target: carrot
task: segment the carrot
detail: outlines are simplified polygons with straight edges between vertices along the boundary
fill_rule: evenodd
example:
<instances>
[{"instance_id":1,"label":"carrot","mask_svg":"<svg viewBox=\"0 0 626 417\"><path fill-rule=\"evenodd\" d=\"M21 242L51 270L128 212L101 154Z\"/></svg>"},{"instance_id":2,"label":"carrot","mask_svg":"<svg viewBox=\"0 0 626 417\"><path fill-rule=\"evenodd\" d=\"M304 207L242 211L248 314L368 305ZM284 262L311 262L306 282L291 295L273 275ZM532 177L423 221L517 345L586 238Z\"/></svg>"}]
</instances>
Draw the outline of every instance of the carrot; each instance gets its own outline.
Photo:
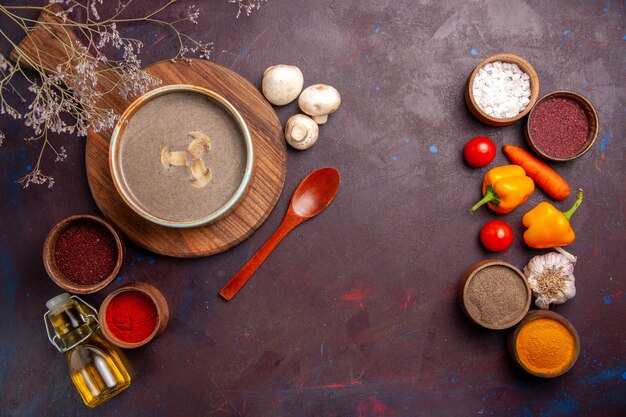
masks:
<instances>
[{"instance_id":1,"label":"carrot","mask_svg":"<svg viewBox=\"0 0 626 417\"><path fill-rule=\"evenodd\" d=\"M503 146L503 150L506 156L510 159L513 164L520 166L525 170L527 175L532 179L545 191L552 197L558 200L563 200L569 196L571 190L569 184L561 176L545 163L523 149L516 146L507 144Z\"/></svg>"}]
</instances>

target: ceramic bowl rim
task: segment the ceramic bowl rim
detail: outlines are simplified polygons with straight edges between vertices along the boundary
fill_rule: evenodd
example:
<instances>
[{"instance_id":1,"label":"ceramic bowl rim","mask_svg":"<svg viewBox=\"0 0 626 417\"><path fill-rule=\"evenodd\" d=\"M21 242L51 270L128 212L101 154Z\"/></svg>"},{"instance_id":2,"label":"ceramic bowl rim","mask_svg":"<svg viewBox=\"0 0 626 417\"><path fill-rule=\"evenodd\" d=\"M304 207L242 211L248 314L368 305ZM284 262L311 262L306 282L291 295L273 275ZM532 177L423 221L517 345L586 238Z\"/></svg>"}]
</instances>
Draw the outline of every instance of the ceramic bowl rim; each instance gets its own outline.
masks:
<instances>
[{"instance_id":1,"label":"ceramic bowl rim","mask_svg":"<svg viewBox=\"0 0 626 417\"><path fill-rule=\"evenodd\" d=\"M115 126L111 139L109 150L109 166L113 182L118 193L130 208L148 221L162 226L176 228L189 228L202 226L212 223L230 213L243 198L246 193L252 176L254 165L254 147L247 124L237 109L226 99L214 91L198 86L186 84L173 84L154 89L136 99L124 112ZM123 137L123 133L128 121L146 103L158 97L179 92L189 92L202 94L211 98L223 107L236 121L243 136L246 147L246 164L242 180L236 191L225 204L211 213L198 219L186 221L171 220L154 215L141 207L126 184L122 174L119 148Z\"/></svg>"}]
</instances>

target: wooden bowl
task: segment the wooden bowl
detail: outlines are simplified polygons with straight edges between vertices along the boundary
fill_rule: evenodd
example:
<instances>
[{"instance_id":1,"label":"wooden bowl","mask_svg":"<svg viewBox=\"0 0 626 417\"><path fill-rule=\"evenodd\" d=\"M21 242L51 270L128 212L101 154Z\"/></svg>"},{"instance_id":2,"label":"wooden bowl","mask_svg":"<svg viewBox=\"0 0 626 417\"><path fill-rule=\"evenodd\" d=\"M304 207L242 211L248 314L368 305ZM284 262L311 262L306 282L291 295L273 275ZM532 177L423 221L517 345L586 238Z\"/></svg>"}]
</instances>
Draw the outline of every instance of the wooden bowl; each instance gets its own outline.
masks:
<instances>
[{"instance_id":1,"label":"wooden bowl","mask_svg":"<svg viewBox=\"0 0 626 417\"><path fill-rule=\"evenodd\" d=\"M83 214L84 215L73 215L62 220L53 227L46 238L43 248L43 261L46 271L49 276L56 284L70 293L79 294L87 294L96 292L104 288L111 283L121 269L125 253L125 248L122 236L113 225L101 217ZM70 226L76 223L88 221L97 223L105 227L111 234L115 240L117 252L117 261L111 273L104 279L94 284L86 285L82 285L70 280L63 275L57 266L54 255L56 243L59 236Z\"/></svg>"},{"instance_id":2,"label":"wooden bowl","mask_svg":"<svg viewBox=\"0 0 626 417\"><path fill-rule=\"evenodd\" d=\"M541 157L547 160L560 162L572 160L577 158L589 151L597 139L599 127L599 123L597 113L591 102L581 95L575 92L562 90L550 93L542 97L532 108L526 121L524 131L526 140L530 148ZM532 137L530 130L530 123L534 110L544 101L556 97L570 99L582 107L587 117L589 124L589 131L587 139L584 145L573 155L566 157L557 157L551 156L545 153L537 146Z\"/></svg>"},{"instance_id":3,"label":"wooden bowl","mask_svg":"<svg viewBox=\"0 0 626 417\"><path fill-rule=\"evenodd\" d=\"M161 334L166 329L169 318L169 311L166 299L160 291L155 287L149 284L141 282L134 282L125 285L115 290L105 298L99 309L98 318L101 330L104 336L111 342L117 346L127 349L137 348L146 344L153 340ZM111 300L121 293L128 291L136 291L142 293L152 300L157 312L157 322L151 334L143 340L138 342L127 342L116 337L111 331L107 324L106 316Z\"/></svg>"},{"instance_id":4,"label":"wooden bowl","mask_svg":"<svg viewBox=\"0 0 626 417\"><path fill-rule=\"evenodd\" d=\"M576 362L580 352L580 340L577 332L573 325L566 319L562 316L554 312L547 310L534 310L529 312L525 318L521 321L514 331L509 335L508 342L508 348L511 355L517 364L528 373L543 378L553 378L562 375L571 369ZM520 359L516 346L517 344L517 338L522 328L531 321L535 320L541 318L548 318L557 321L566 327L572 334L574 338L574 354L572 359L568 366L558 373L554 374L543 373L534 371L526 367Z\"/></svg>"},{"instance_id":5,"label":"wooden bowl","mask_svg":"<svg viewBox=\"0 0 626 417\"><path fill-rule=\"evenodd\" d=\"M533 66L525 59L517 55L508 53L499 53L488 57L479 63L471 73L466 84L465 91L465 101L471 113L482 122L494 126L505 126L510 125L521 119L528 114L537 100L539 93L539 78ZM497 61L511 63L515 64L530 77L530 86L531 92L530 101L524 110L513 118L496 118L487 114L479 107L474 98L473 93L473 86L474 80L480 68L487 64Z\"/></svg>"},{"instance_id":6,"label":"wooden bowl","mask_svg":"<svg viewBox=\"0 0 626 417\"><path fill-rule=\"evenodd\" d=\"M472 266L462 277L460 289L460 301L461 307L466 315L477 324L488 329L497 330L501 330L509 328L520 322L526 315L530 306L531 300L531 289L523 273L514 266L506 262L495 260L484 260ZM477 314L473 314L473 309L468 306L470 301L468 293L471 282L479 271L493 266L503 266L510 269L516 273L526 288L526 298L524 308L516 315L507 322L499 324L494 324L488 323L481 319Z\"/></svg>"}]
</instances>

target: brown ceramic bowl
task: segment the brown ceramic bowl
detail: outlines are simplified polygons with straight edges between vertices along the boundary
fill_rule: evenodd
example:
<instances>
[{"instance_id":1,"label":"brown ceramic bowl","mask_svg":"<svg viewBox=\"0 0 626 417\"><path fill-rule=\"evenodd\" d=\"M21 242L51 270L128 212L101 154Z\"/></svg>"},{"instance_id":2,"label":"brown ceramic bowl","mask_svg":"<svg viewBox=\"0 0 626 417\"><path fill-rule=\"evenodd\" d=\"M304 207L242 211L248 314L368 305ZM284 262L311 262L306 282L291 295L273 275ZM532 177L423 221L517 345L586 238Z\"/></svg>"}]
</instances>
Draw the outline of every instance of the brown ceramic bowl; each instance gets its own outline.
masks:
<instances>
[{"instance_id":1,"label":"brown ceramic bowl","mask_svg":"<svg viewBox=\"0 0 626 417\"><path fill-rule=\"evenodd\" d=\"M141 282L134 282L125 285L115 290L105 298L99 309L98 318L102 333L108 340L117 346L127 349L137 348L146 344L153 340L161 334L166 329L169 318L169 311L166 299L160 291L155 287L149 284ZM157 323L151 334L141 341L137 342L127 342L116 337L111 331L107 324L106 315L111 301L121 292L133 291L140 292L148 297L153 303L156 309L157 315Z\"/></svg>"},{"instance_id":2,"label":"brown ceramic bowl","mask_svg":"<svg viewBox=\"0 0 626 417\"><path fill-rule=\"evenodd\" d=\"M547 160L554 161L567 161L575 159L581 156L591 149L597 138L599 127L597 112L589 100L577 93L569 91L556 91L543 96L533 107L526 121L524 131L526 140L530 148L538 155ZM540 103L547 100L555 97L559 97L569 99L575 102L582 107L587 117L589 124L589 131L587 139L585 143L577 152L570 156L566 157L557 157L546 154L535 142L530 131L530 122L534 111Z\"/></svg>"},{"instance_id":3,"label":"brown ceramic bowl","mask_svg":"<svg viewBox=\"0 0 626 417\"><path fill-rule=\"evenodd\" d=\"M543 378L551 378L559 376L570 370L576 362L580 352L580 340L577 332L573 325L566 319L562 316L554 312L547 310L534 310L529 312L525 318L521 321L514 331L509 335L508 342L508 348L511 355L517 364L528 373ZM574 354L572 359L568 366L558 373L554 374L550 374L534 371L525 366L520 360L516 346L517 344L517 338L522 328L530 322L540 318L546 318L555 320L562 324L571 332L574 338Z\"/></svg>"},{"instance_id":4,"label":"brown ceramic bowl","mask_svg":"<svg viewBox=\"0 0 626 417\"><path fill-rule=\"evenodd\" d=\"M56 284L70 293L79 294L87 294L96 292L104 288L111 283L121 269L125 253L125 248L122 236L113 225L101 217L90 215L74 215L62 220L53 227L46 238L43 249L43 261L46 271L49 276ZM106 278L94 284L86 285L82 285L72 281L63 275L57 266L54 255L55 251L55 246L58 238L69 226L81 222L92 222L97 223L105 227L111 234L115 240L117 252L117 261L112 271Z\"/></svg>"},{"instance_id":5,"label":"brown ceramic bowl","mask_svg":"<svg viewBox=\"0 0 626 417\"><path fill-rule=\"evenodd\" d=\"M508 53L499 53L488 57L479 63L472 72L469 77L465 87L465 101L471 113L482 122L494 126L505 126L510 125L521 119L528 114L537 100L539 92L539 78L533 66L525 59L517 55ZM496 118L487 114L479 107L474 98L473 93L473 86L474 80L479 70L485 65L497 61L511 63L515 64L530 77L530 86L531 92L530 101L524 110L513 118Z\"/></svg>"},{"instance_id":6,"label":"brown ceramic bowl","mask_svg":"<svg viewBox=\"0 0 626 417\"><path fill-rule=\"evenodd\" d=\"M469 318L477 324L488 329L496 330L500 330L509 328L520 322L525 316L529 309L531 301L531 290L526 278L522 272L514 266L506 262L495 260L486 260L478 263L471 267L464 275L461 281L460 292L460 301L462 309ZM526 290L526 297L523 308L518 311L505 322L496 324L487 322L481 318L472 306L470 296L468 295L470 286L477 273L492 266L502 266L510 269L518 275L521 282Z\"/></svg>"}]
</instances>

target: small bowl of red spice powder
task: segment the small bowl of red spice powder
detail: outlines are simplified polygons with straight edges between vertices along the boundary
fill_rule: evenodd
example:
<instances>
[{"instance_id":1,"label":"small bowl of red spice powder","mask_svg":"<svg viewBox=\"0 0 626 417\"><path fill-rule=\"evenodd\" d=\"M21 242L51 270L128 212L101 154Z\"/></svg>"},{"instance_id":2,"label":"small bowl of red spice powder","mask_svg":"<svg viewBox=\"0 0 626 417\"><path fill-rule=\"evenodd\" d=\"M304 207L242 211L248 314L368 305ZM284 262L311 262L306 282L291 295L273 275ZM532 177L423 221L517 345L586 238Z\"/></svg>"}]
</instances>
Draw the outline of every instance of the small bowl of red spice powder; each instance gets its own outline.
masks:
<instances>
[{"instance_id":1,"label":"small bowl of red spice powder","mask_svg":"<svg viewBox=\"0 0 626 417\"><path fill-rule=\"evenodd\" d=\"M105 298L99 310L99 321L103 335L114 344L124 349L136 348L144 345L153 340L165 330L169 317L169 311L166 300L160 291L152 285L141 282L135 282L123 286L114 291Z\"/></svg>"},{"instance_id":2,"label":"small bowl of red spice powder","mask_svg":"<svg viewBox=\"0 0 626 417\"><path fill-rule=\"evenodd\" d=\"M595 109L587 99L579 94L569 91L557 91L546 95L540 99L530 112L525 127L525 136L528 144L537 154L545 159L553 161L568 161L579 157L591 149L598 135L598 118Z\"/></svg>"},{"instance_id":3,"label":"small bowl of red spice powder","mask_svg":"<svg viewBox=\"0 0 626 417\"><path fill-rule=\"evenodd\" d=\"M53 227L44 243L43 258L45 269L52 280L63 289L76 294L85 294L97 292L107 286L117 275L122 266L125 250L122 237L112 225L100 217L89 215L74 215L63 220Z\"/></svg>"}]
</instances>

